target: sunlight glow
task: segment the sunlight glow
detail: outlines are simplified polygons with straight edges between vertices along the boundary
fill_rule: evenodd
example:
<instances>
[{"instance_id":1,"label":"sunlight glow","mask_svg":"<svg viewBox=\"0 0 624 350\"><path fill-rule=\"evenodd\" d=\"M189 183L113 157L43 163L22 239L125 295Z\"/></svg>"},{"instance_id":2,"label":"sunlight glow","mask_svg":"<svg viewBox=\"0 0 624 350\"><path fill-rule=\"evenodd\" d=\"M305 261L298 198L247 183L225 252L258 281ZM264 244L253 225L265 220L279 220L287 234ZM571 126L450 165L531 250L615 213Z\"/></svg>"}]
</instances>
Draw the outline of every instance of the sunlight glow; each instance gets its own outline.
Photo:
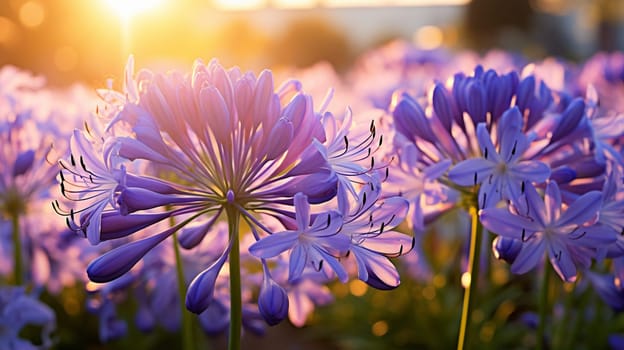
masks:
<instances>
[{"instance_id":1,"label":"sunlight glow","mask_svg":"<svg viewBox=\"0 0 624 350\"><path fill-rule=\"evenodd\" d=\"M165 0L135 0L131 1L121 0L105 0L123 19L128 19L142 12L154 9L163 4Z\"/></svg>"},{"instance_id":2,"label":"sunlight glow","mask_svg":"<svg viewBox=\"0 0 624 350\"><path fill-rule=\"evenodd\" d=\"M253 10L258 10L263 8L267 6L267 0L214 0L213 3L216 8L220 10L246 11Z\"/></svg>"}]
</instances>

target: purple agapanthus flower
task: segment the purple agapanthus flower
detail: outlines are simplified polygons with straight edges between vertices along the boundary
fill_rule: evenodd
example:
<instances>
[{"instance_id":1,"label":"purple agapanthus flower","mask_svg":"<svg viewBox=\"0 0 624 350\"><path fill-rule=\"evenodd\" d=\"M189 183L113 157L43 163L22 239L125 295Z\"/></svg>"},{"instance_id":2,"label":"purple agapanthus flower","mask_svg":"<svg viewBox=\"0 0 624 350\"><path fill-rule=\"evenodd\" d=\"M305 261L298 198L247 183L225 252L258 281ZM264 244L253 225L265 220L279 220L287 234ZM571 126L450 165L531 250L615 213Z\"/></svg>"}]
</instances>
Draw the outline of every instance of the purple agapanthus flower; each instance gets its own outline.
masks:
<instances>
[{"instance_id":1,"label":"purple agapanthus flower","mask_svg":"<svg viewBox=\"0 0 624 350\"><path fill-rule=\"evenodd\" d=\"M401 256L408 253L412 250L415 241L414 237L393 231L403 220L408 211L409 203L406 199L398 196L382 198L380 185L371 182L368 186L364 186L355 199L346 203L340 208L344 218L340 233L350 238L350 242L345 263L353 262L359 279L378 289L392 289L397 287L400 282L399 274L389 258Z\"/></svg>"},{"instance_id":2,"label":"purple agapanthus flower","mask_svg":"<svg viewBox=\"0 0 624 350\"><path fill-rule=\"evenodd\" d=\"M514 107L503 114L497 125L496 139L499 145L498 150L494 145L485 123L478 123L476 133L482 153L482 158L473 158L465 160L457 164L449 171L448 176L450 180L462 186L470 186L480 184L478 197L481 207L492 207L502 200L509 200L518 198L522 193L525 182L542 183L550 176L550 167L544 163L537 160L523 160L523 155L529 146L529 140L523 132L522 117L518 108Z\"/></svg>"},{"instance_id":3,"label":"purple agapanthus flower","mask_svg":"<svg viewBox=\"0 0 624 350\"><path fill-rule=\"evenodd\" d=\"M613 232L593 224L600 208L602 197L601 193L594 191L586 193L568 205L562 203L561 193L556 183L551 181L546 186L543 200L533 186L526 186L524 194L510 210L503 208L485 208L480 213L480 219L485 228L499 235L519 240L523 243L521 248L511 266L511 271L520 274L525 273L539 265L543 258L547 255L554 269L564 281L573 282L577 277L577 267L587 269L591 263L591 258L596 256L598 250L612 244L616 238Z\"/></svg>"},{"instance_id":4,"label":"purple agapanthus flower","mask_svg":"<svg viewBox=\"0 0 624 350\"><path fill-rule=\"evenodd\" d=\"M101 134L92 130L74 132L71 145L72 155L61 163L61 191L73 203L66 211L58 205L57 210L66 216L70 228L88 238L92 244L125 237L135 237L91 262L87 270L90 280L101 283L114 280L132 269L148 252L175 233L179 234L180 246L193 250L214 235L216 225L225 215L231 220L243 220L251 229L250 236L259 241L250 247L257 263L291 249L289 283L295 283L307 268L320 270L343 281L348 280L348 274L338 259L347 253L351 241L349 236L339 233L345 217L336 207L356 196L359 189L384 166L375 166L372 157L381 141L373 126L362 134L350 134L350 113L340 120L327 113L315 113L311 96L305 94L297 82L290 81L275 90L271 72L265 71L258 76L234 68L226 70L214 60L207 65L197 61L190 75L176 73L162 74L142 71L134 77L131 59L126 70L125 94L113 91L100 91L107 105L99 111L109 124ZM247 232L237 232L229 235L220 249L210 252L203 270L195 271L186 296L186 307L199 315L216 303L228 304L214 299L223 266L228 263L234 242L242 242ZM267 270L260 288L261 313L270 324L284 317L285 311L278 307L285 294L271 282L271 272ZM397 211L393 225L403 216ZM368 204L373 205L377 198L371 198Z\"/></svg>"},{"instance_id":5,"label":"purple agapanthus flower","mask_svg":"<svg viewBox=\"0 0 624 350\"><path fill-rule=\"evenodd\" d=\"M294 198L295 204L297 226L295 230L289 230L275 233L262 239L250 247L251 254L264 259L275 257L285 251L290 251L289 274L289 281L295 281L300 278L307 267L330 274L335 273L341 281L346 282L348 276L345 270L339 262L337 257L345 255L349 246L349 240L347 236L339 234L343 223L342 215L336 211L316 215L311 221L310 205L307 196L299 192Z\"/></svg>"}]
</instances>

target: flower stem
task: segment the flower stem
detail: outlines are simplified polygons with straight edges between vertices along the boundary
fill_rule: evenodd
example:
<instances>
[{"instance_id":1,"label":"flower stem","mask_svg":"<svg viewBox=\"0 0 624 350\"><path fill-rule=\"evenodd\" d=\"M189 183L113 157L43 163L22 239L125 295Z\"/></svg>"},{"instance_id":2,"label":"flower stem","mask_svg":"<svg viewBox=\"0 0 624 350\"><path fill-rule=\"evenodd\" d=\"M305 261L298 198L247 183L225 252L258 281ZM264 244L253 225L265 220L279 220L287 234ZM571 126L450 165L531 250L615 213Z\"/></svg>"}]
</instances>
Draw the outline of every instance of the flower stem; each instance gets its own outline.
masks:
<instances>
[{"instance_id":1,"label":"flower stem","mask_svg":"<svg viewBox=\"0 0 624 350\"><path fill-rule=\"evenodd\" d=\"M564 301L564 306L563 315L555 331L553 331L553 340L552 349L565 349L564 345L566 341L566 339L571 338L573 340L576 333L569 332L570 328L570 321L573 317L572 313L572 309L575 308L575 295L574 291L576 288L576 282L573 284L566 284L562 285L562 289L565 294Z\"/></svg>"},{"instance_id":2,"label":"flower stem","mask_svg":"<svg viewBox=\"0 0 624 350\"><path fill-rule=\"evenodd\" d=\"M186 309L184 301L184 297L186 294L186 286L183 267L178 239L176 233L174 233L172 238L174 247L178 289L180 301L180 309L182 320L182 341L184 350L193 350L192 322L191 315Z\"/></svg>"},{"instance_id":3,"label":"flower stem","mask_svg":"<svg viewBox=\"0 0 624 350\"><path fill-rule=\"evenodd\" d=\"M12 229L12 236L14 252L14 283L17 285L23 285L23 270L22 251L20 235L19 224L19 215L11 215Z\"/></svg>"},{"instance_id":4,"label":"flower stem","mask_svg":"<svg viewBox=\"0 0 624 350\"><path fill-rule=\"evenodd\" d=\"M541 283L539 298L538 302L539 312L539 321L537 329L536 344L536 349L540 350L544 348L544 344L545 342L544 338L546 321L546 317L548 306L549 280L550 282L551 270L548 260L546 260L544 268L542 284Z\"/></svg>"},{"instance_id":5,"label":"flower stem","mask_svg":"<svg viewBox=\"0 0 624 350\"><path fill-rule=\"evenodd\" d=\"M461 350L467 347L470 333L470 326L469 325L472 311L474 307L474 303L477 286L477 282L479 274L480 251L482 238L481 236L482 226L479 220L477 206L471 206L469 212L471 219L471 226L470 245L468 270L466 273L468 277L468 285L464 290L464 294L457 349Z\"/></svg>"},{"instance_id":6,"label":"flower stem","mask_svg":"<svg viewBox=\"0 0 624 350\"><path fill-rule=\"evenodd\" d=\"M239 231L239 219L240 213L236 208L230 207L227 210L229 233L232 245L229 256L230 290L230 297L231 301L230 312L230 321L228 349L233 350L238 350L241 346L242 308L241 287L240 262Z\"/></svg>"}]
</instances>

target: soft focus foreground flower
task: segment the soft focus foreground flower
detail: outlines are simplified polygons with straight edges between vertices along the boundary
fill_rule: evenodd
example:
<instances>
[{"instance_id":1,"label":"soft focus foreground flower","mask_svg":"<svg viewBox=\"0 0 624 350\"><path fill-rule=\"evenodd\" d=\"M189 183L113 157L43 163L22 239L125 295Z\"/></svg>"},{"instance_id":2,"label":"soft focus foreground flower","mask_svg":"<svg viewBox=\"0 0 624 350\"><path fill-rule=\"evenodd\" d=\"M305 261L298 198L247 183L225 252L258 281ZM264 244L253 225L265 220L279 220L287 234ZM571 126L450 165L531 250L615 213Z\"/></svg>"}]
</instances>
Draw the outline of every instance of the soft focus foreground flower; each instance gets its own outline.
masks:
<instances>
[{"instance_id":1,"label":"soft focus foreground flower","mask_svg":"<svg viewBox=\"0 0 624 350\"><path fill-rule=\"evenodd\" d=\"M55 219L50 206L57 184L55 178L58 171L55 165L57 158L66 156L68 149L66 138L69 132L67 126L76 126L83 120L89 118L90 103L96 99L79 86L57 91L44 88L44 78L35 77L8 65L0 70L0 185L0 257L2 274L7 275L13 272L16 276L14 282L26 282L45 287L52 292L59 292L62 288L84 278L80 260L82 242L67 231L66 227ZM75 258L68 263L68 256Z\"/></svg>"},{"instance_id":2,"label":"soft focus foreground flower","mask_svg":"<svg viewBox=\"0 0 624 350\"><path fill-rule=\"evenodd\" d=\"M25 292L23 288L19 287L2 287L0 290L0 348L10 350L15 350L49 348L53 343L49 336L56 327L55 320L55 315L52 309ZM36 345L27 340L20 339L19 334L22 329L27 326L32 326L41 327L41 344Z\"/></svg>"},{"instance_id":3,"label":"soft focus foreground flower","mask_svg":"<svg viewBox=\"0 0 624 350\"><path fill-rule=\"evenodd\" d=\"M83 235L92 243L133 236L139 231L156 228L139 239L132 239L91 262L87 270L92 282L106 282L122 276L160 243L175 233L179 233L179 242L184 248L193 249L214 235L216 224L225 213L232 231L239 216L250 228L256 242L250 252L263 259L275 257L290 250L288 283L296 283L306 269L322 271L330 278L334 272L342 282L349 277L340 261L356 238L358 248L368 236L358 237L355 232L341 232L349 223L344 213L331 207L342 207L363 187L381 188L381 181L375 177L379 167L370 166L376 134L373 127L354 143L349 143L350 116L339 122L330 114L320 115L314 111L311 97L302 92L300 84L291 81L275 91L271 72L265 70L257 77L234 68L227 71L214 60L207 65L197 61L190 75L184 76L178 73L158 74L143 70L133 78L131 59L127 68L124 94L113 91L101 91L107 105L100 111L109 121L105 134L99 135L91 130L74 132L71 143L72 155L63 162L60 178L63 195L75 203L66 211L69 227ZM230 232L222 248L206 253L209 261L201 270L194 272L186 297L186 307L199 315L212 307L224 266L232 266L231 251L236 251L246 233ZM284 288L273 284L268 270L263 275L264 282L259 284L261 312L271 324L286 316ZM376 221L375 205L378 195L363 201L360 216L370 218L371 234L381 237L385 234L384 225L395 227L403 216L406 209L388 203L388 222ZM405 242L393 238L399 256ZM379 223L383 226L375 233L373 227ZM374 264L368 265L375 278ZM337 200L333 200L338 192L342 193Z\"/></svg>"},{"instance_id":4,"label":"soft focus foreground flower","mask_svg":"<svg viewBox=\"0 0 624 350\"><path fill-rule=\"evenodd\" d=\"M593 224L599 211L602 197L598 191L587 192L569 205L563 206L561 195L556 182L549 182L546 187L543 201L534 187L527 187L525 192L511 212L502 208L487 208L481 211L480 218L486 228L502 236L521 241L522 245L511 266L512 272L521 274L535 268L547 254L554 269L564 281L575 282L577 275L577 267L588 268L599 250L616 241L615 232Z\"/></svg>"}]
</instances>

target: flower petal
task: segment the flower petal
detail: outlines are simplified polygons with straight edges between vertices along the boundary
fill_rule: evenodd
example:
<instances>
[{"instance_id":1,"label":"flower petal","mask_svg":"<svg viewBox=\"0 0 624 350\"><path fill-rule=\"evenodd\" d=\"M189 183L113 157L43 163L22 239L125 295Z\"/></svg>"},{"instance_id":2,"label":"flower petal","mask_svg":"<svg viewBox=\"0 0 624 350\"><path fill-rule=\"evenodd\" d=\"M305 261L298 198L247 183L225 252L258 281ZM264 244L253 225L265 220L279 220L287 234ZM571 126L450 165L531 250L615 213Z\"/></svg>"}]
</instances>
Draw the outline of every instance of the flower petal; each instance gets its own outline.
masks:
<instances>
[{"instance_id":1,"label":"flower petal","mask_svg":"<svg viewBox=\"0 0 624 350\"><path fill-rule=\"evenodd\" d=\"M465 160L457 164L449 170L448 176L450 180L461 186L473 186L483 182L492 172L495 166L494 162L481 158L473 158L471 159Z\"/></svg>"},{"instance_id":2,"label":"flower petal","mask_svg":"<svg viewBox=\"0 0 624 350\"><path fill-rule=\"evenodd\" d=\"M479 217L481 222L485 228L494 233L519 240L526 240L534 232L539 230L540 228L535 222L526 217L512 214L507 209L499 208L487 208L480 211Z\"/></svg>"},{"instance_id":3,"label":"flower petal","mask_svg":"<svg viewBox=\"0 0 624 350\"><path fill-rule=\"evenodd\" d=\"M566 282L574 282L577 276L576 275L577 271L572 256L566 247L562 243L557 240L551 240L549 246L548 252L550 261L553 267L559 276Z\"/></svg>"},{"instance_id":4,"label":"flower petal","mask_svg":"<svg viewBox=\"0 0 624 350\"><path fill-rule=\"evenodd\" d=\"M254 243L249 248L249 252L253 255L259 258L270 258L278 255L294 246L299 238L299 232L295 231L285 231L281 232L277 232L265 237Z\"/></svg>"},{"instance_id":5,"label":"flower petal","mask_svg":"<svg viewBox=\"0 0 624 350\"><path fill-rule=\"evenodd\" d=\"M543 259L546 247L545 241L540 237L536 237L531 239L524 243L522 248L520 252L511 266L511 272L517 274L523 274L529 271L537 266L541 261Z\"/></svg>"},{"instance_id":6,"label":"flower petal","mask_svg":"<svg viewBox=\"0 0 624 350\"><path fill-rule=\"evenodd\" d=\"M561 216L556 225L560 227L572 224L582 224L595 217L599 211L602 201L602 194L597 191L590 191L592 192L586 193L575 200Z\"/></svg>"}]
</instances>

